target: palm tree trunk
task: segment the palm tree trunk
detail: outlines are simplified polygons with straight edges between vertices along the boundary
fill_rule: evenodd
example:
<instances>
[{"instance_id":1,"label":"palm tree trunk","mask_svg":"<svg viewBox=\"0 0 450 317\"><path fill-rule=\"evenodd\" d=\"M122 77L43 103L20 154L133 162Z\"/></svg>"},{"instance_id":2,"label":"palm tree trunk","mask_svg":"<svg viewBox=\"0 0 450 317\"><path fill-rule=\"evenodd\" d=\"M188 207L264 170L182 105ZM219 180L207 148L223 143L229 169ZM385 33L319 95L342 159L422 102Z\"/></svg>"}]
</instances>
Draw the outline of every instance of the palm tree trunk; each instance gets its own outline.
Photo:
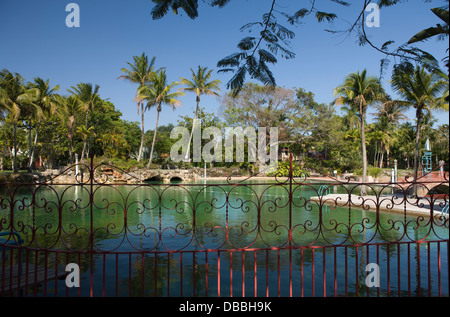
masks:
<instances>
[{"instance_id":1,"label":"palm tree trunk","mask_svg":"<svg viewBox=\"0 0 450 317\"><path fill-rule=\"evenodd\" d=\"M366 183L367 169L367 151L366 147L365 128L365 115L363 112L363 107L361 104L360 108L361 118L361 136L362 148L363 164L363 168L362 183ZM362 184L361 189L361 196L363 196L367 195L366 186Z\"/></svg>"},{"instance_id":2,"label":"palm tree trunk","mask_svg":"<svg viewBox=\"0 0 450 317\"><path fill-rule=\"evenodd\" d=\"M38 137L39 130L40 126L40 120L39 120L36 128L36 132L34 140L33 145L32 151L30 156L29 167L30 171L32 168L32 167L34 160L34 156L36 148Z\"/></svg>"},{"instance_id":3,"label":"palm tree trunk","mask_svg":"<svg viewBox=\"0 0 450 317\"><path fill-rule=\"evenodd\" d=\"M144 124L144 111L143 102L139 101L139 105L138 106L141 110L141 121L142 127L141 142L138 157L138 161L139 163L142 157L144 142L145 135Z\"/></svg>"},{"instance_id":4,"label":"palm tree trunk","mask_svg":"<svg viewBox=\"0 0 450 317\"><path fill-rule=\"evenodd\" d=\"M87 153L86 158L89 158L90 156L91 144L90 146L91 142L89 142L87 146Z\"/></svg>"},{"instance_id":5,"label":"palm tree trunk","mask_svg":"<svg viewBox=\"0 0 450 317\"><path fill-rule=\"evenodd\" d=\"M147 169L150 169L151 163L152 163L153 155L154 148L156 139L157 131L158 124L160 111L161 105L158 105L158 109L157 113L156 124L154 133L154 137L153 138L151 150L150 157L149 161L147 165Z\"/></svg>"},{"instance_id":6,"label":"palm tree trunk","mask_svg":"<svg viewBox=\"0 0 450 317\"><path fill-rule=\"evenodd\" d=\"M420 127L422 116L422 112L420 108L418 107L416 114L417 121L416 126L416 142L415 146L414 163L414 183L416 183L417 179L418 179L419 165L419 152L420 132ZM417 196L417 186L418 185L414 184L414 195Z\"/></svg>"},{"instance_id":7,"label":"palm tree trunk","mask_svg":"<svg viewBox=\"0 0 450 317\"><path fill-rule=\"evenodd\" d=\"M386 147L386 167L391 167L390 156L389 157L390 153L389 147L390 146Z\"/></svg>"},{"instance_id":8,"label":"palm tree trunk","mask_svg":"<svg viewBox=\"0 0 450 317\"><path fill-rule=\"evenodd\" d=\"M86 151L86 147L87 139L85 139L83 145L82 153L81 158L83 159L85 155Z\"/></svg>"},{"instance_id":9,"label":"palm tree trunk","mask_svg":"<svg viewBox=\"0 0 450 317\"><path fill-rule=\"evenodd\" d=\"M381 169L383 168L384 158L384 153L385 147L382 141L381 144L381 152L380 161L379 168Z\"/></svg>"},{"instance_id":10,"label":"palm tree trunk","mask_svg":"<svg viewBox=\"0 0 450 317\"><path fill-rule=\"evenodd\" d=\"M375 146L373 159L373 163L376 164L377 149L377 144L375 141Z\"/></svg>"},{"instance_id":11,"label":"palm tree trunk","mask_svg":"<svg viewBox=\"0 0 450 317\"><path fill-rule=\"evenodd\" d=\"M28 124L28 143L29 151L28 149L29 159L29 163L31 160L31 154L32 150L31 141L31 128L32 130L31 122L31 118L30 121ZM28 164L28 171L31 172L30 164Z\"/></svg>"},{"instance_id":12,"label":"palm tree trunk","mask_svg":"<svg viewBox=\"0 0 450 317\"><path fill-rule=\"evenodd\" d=\"M16 133L17 127L17 123L18 122L14 121L14 139L14 172L16 172L18 171L17 166L17 131Z\"/></svg>"},{"instance_id":13,"label":"palm tree trunk","mask_svg":"<svg viewBox=\"0 0 450 317\"><path fill-rule=\"evenodd\" d=\"M73 142L72 137L69 137L69 163L73 163Z\"/></svg>"},{"instance_id":14,"label":"palm tree trunk","mask_svg":"<svg viewBox=\"0 0 450 317\"><path fill-rule=\"evenodd\" d=\"M73 163L73 139L75 127L74 126L75 120L74 116L69 116L68 118L67 127L68 131L67 135L69 140L69 163Z\"/></svg>"},{"instance_id":15,"label":"palm tree trunk","mask_svg":"<svg viewBox=\"0 0 450 317\"><path fill-rule=\"evenodd\" d=\"M82 137L84 138L84 145L82 150L81 157L79 158L83 159L85 154L86 149L86 145L87 135Z\"/></svg>"},{"instance_id":16,"label":"palm tree trunk","mask_svg":"<svg viewBox=\"0 0 450 317\"><path fill-rule=\"evenodd\" d=\"M201 98L197 97L197 105L195 115L194 117L193 124L191 132L187 149L185 156L185 162L189 157L189 161L187 162L190 162L190 147L193 136L195 125L198 118L198 114L200 99Z\"/></svg>"},{"instance_id":17,"label":"palm tree trunk","mask_svg":"<svg viewBox=\"0 0 450 317\"><path fill-rule=\"evenodd\" d=\"M86 151L87 138L84 140L82 154L81 156L82 160L84 157L84 153L85 155ZM88 118L89 112L87 109L86 114L86 118L85 122L86 130L88 130Z\"/></svg>"}]
</instances>

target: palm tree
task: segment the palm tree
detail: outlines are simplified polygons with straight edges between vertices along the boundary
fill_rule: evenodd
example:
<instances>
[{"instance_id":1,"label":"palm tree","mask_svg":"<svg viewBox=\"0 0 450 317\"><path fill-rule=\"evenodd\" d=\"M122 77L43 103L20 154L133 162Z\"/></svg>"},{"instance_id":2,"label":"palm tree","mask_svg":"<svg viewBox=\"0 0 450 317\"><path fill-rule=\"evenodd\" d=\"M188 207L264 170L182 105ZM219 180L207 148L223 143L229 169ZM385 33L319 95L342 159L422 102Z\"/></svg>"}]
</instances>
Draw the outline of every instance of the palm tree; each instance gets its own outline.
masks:
<instances>
[{"instance_id":1,"label":"palm tree","mask_svg":"<svg viewBox=\"0 0 450 317\"><path fill-rule=\"evenodd\" d=\"M366 136L369 141L375 143L374 163L373 166L375 167L379 166L379 168L383 168L384 156L385 151L389 154L389 147L392 142L390 135L387 131L380 129L380 126L376 123L369 125L371 130Z\"/></svg>"},{"instance_id":2,"label":"palm tree","mask_svg":"<svg viewBox=\"0 0 450 317\"><path fill-rule=\"evenodd\" d=\"M416 136L414 158L414 181L418 180L419 160L419 148L421 133L421 127L425 113L433 109L445 109L445 105L439 101L448 83L443 80L441 74L436 72L429 73L424 67L418 66L415 67L409 63L404 63L394 67L391 83L394 90L397 93L403 98L403 103L407 106L416 108Z\"/></svg>"},{"instance_id":3,"label":"palm tree","mask_svg":"<svg viewBox=\"0 0 450 317\"><path fill-rule=\"evenodd\" d=\"M42 78L38 77L34 79L34 82L29 84L30 89L33 91L36 97L33 101L33 103L39 111L37 111L35 116L38 121L36 127L36 131L32 149L29 156L29 169L31 170L34 158L40 125L42 120L46 120L55 114L62 115L56 111L58 104L56 100L58 95L56 93L59 89L59 84L50 89L49 80L44 81Z\"/></svg>"},{"instance_id":4,"label":"palm tree","mask_svg":"<svg viewBox=\"0 0 450 317\"><path fill-rule=\"evenodd\" d=\"M344 84L335 89L335 95L339 97L334 102L339 105L349 105L358 109L359 113L361 137L361 143L363 162L363 169L362 182L366 182L367 170L367 152L366 148L365 125L367 107L377 101L381 100L381 96L384 94L383 89L378 79L374 77L367 76L367 71L363 70L362 72L352 73L346 77ZM361 186L361 195L366 195L366 191L365 186Z\"/></svg>"},{"instance_id":5,"label":"palm tree","mask_svg":"<svg viewBox=\"0 0 450 317\"><path fill-rule=\"evenodd\" d=\"M184 95L184 93L179 91L171 93L171 90L180 83L176 82L168 84L167 82L167 78L165 70L160 70L152 76L151 83L140 87L138 91L138 99L141 99L147 101L146 109L156 106L157 113L156 124L150 155L149 161L146 168L150 168L153 156L153 152L155 144L160 113L162 110L162 105L165 104L172 106L174 111L177 106L181 106L181 102L177 98Z\"/></svg>"},{"instance_id":6,"label":"palm tree","mask_svg":"<svg viewBox=\"0 0 450 317\"><path fill-rule=\"evenodd\" d=\"M179 9L183 9L188 16L192 19L195 19L198 15L198 5L197 0L153 0L155 5L151 12L153 19L159 19L163 17L170 9L177 15ZM214 5L224 6L223 5L230 0L216 0Z\"/></svg>"},{"instance_id":7,"label":"palm tree","mask_svg":"<svg viewBox=\"0 0 450 317\"><path fill-rule=\"evenodd\" d=\"M424 41L436 36L441 40L444 40L449 34L449 13L448 9L440 8L432 8L431 11L439 18L445 23L444 25L438 24L434 27L427 28L421 31L412 37L408 42L408 44Z\"/></svg>"},{"instance_id":8,"label":"palm tree","mask_svg":"<svg viewBox=\"0 0 450 317\"><path fill-rule=\"evenodd\" d=\"M144 52L141 56L133 56L134 63L127 62L129 69L123 68L121 72L125 74L118 77L139 85L137 91L142 87L149 83L154 72L154 64L156 59L154 56L150 62ZM138 102L137 109L138 115L141 114L141 121L142 127L141 142L138 157L138 161L140 161L142 156L143 150L145 133L144 124L144 113L145 109L143 100L136 96L135 100Z\"/></svg>"},{"instance_id":9,"label":"palm tree","mask_svg":"<svg viewBox=\"0 0 450 317\"><path fill-rule=\"evenodd\" d=\"M86 127L82 125L78 127L77 127L76 131L79 136L83 139L85 145L87 142L87 140L91 138L96 136L95 130L93 126L86 128ZM83 157L85 153L85 148L83 148L82 156L80 157ZM89 147L88 148L88 149L87 153L89 151Z\"/></svg>"},{"instance_id":10,"label":"palm tree","mask_svg":"<svg viewBox=\"0 0 450 317\"><path fill-rule=\"evenodd\" d=\"M201 95L219 96L218 92L220 92L220 87L221 82L218 80L207 81L211 78L212 69L208 71L207 67L198 66L197 74L191 68L192 76L192 81L185 78L181 78L181 83L187 87L179 89L182 91L187 91L196 93L196 100L197 104L193 124L193 128L191 132L189 141L185 157L186 160L189 156L190 152L190 146L195 126L198 116L199 106L201 99Z\"/></svg>"},{"instance_id":11,"label":"palm tree","mask_svg":"<svg viewBox=\"0 0 450 317\"><path fill-rule=\"evenodd\" d=\"M384 151L386 151L387 157L388 167L389 164L390 147L393 141L393 133L395 129L399 124L401 120L405 120L409 119L403 114L408 108L400 101L396 100L392 100L387 96L387 100L382 103L375 106L377 112L372 114L376 120L375 129L384 135L380 139L381 143L382 156L380 162L380 168L382 168Z\"/></svg>"},{"instance_id":12,"label":"palm tree","mask_svg":"<svg viewBox=\"0 0 450 317\"><path fill-rule=\"evenodd\" d=\"M79 83L76 87L72 86L68 91L74 95L78 99L80 104L84 109L86 113L85 126L88 131L88 121L89 113L99 104L101 100L98 92L100 87L96 84L94 88L93 85L89 83ZM81 157L82 159L85 153L86 153L86 149L87 139L84 140L83 148Z\"/></svg>"},{"instance_id":13,"label":"palm tree","mask_svg":"<svg viewBox=\"0 0 450 317\"><path fill-rule=\"evenodd\" d=\"M347 130L360 129L360 120L358 114L358 109L351 105L347 106L342 106L340 110L344 112L343 119L343 124Z\"/></svg>"},{"instance_id":14,"label":"palm tree","mask_svg":"<svg viewBox=\"0 0 450 317\"><path fill-rule=\"evenodd\" d=\"M116 157L125 152L130 148L122 132L118 132L115 128L103 134L96 140L102 144L103 151L105 156L110 157Z\"/></svg>"},{"instance_id":15,"label":"palm tree","mask_svg":"<svg viewBox=\"0 0 450 317\"><path fill-rule=\"evenodd\" d=\"M436 108L439 109L447 111L449 111L449 79L448 75L442 72L438 72L438 74L441 78L441 80L447 83L444 88L444 90L441 97L439 97L436 103Z\"/></svg>"},{"instance_id":16,"label":"palm tree","mask_svg":"<svg viewBox=\"0 0 450 317\"><path fill-rule=\"evenodd\" d=\"M23 78L17 73L12 73L5 69L0 72L0 105L8 112L11 117L13 122L14 138L14 172L18 172L17 163L17 124L21 115L21 111L25 104L29 103L31 98L30 93L23 84Z\"/></svg>"},{"instance_id":17,"label":"palm tree","mask_svg":"<svg viewBox=\"0 0 450 317\"><path fill-rule=\"evenodd\" d=\"M415 35L409 40L407 44L411 44L425 41L433 37L437 37L439 41L440 40L445 40L449 35L449 13L448 6L440 8L432 8L431 11L440 19L444 22L444 25L436 24L436 26L425 29L421 31ZM449 56L447 55L443 60L447 68L449 68ZM449 50L447 47L447 54Z\"/></svg>"},{"instance_id":18,"label":"palm tree","mask_svg":"<svg viewBox=\"0 0 450 317\"><path fill-rule=\"evenodd\" d=\"M76 114L80 111L81 107L79 101L74 95L67 97L59 97L58 103L60 104L63 111L65 115L64 116L67 126L67 134L69 141L69 162L73 164L73 138L77 130L76 123Z\"/></svg>"},{"instance_id":19,"label":"palm tree","mask_svg":"<svg viewBox=\"0 0 450 317\"><path fill-rule=\"evenodd\" d=\"M397 143L399 147L399 150L404 157L406 164L406 168L410 170L410 157L414 156L414 151L415 147L414 143L415 133L414 128L410 122L406 122L400 126L395 132L394 136Z\"/></svg>"}]
</instances>

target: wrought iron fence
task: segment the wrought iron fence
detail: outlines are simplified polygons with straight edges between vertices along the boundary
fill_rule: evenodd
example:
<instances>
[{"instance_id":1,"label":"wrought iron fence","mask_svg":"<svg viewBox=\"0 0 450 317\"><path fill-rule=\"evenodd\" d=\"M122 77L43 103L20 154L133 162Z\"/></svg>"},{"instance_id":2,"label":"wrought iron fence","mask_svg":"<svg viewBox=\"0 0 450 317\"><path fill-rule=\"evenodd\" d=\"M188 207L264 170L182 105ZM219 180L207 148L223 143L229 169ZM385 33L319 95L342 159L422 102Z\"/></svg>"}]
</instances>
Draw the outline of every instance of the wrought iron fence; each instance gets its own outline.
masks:
<instances>
[{"instance_id":1,"label":"wrought iron fence","mask_svg":"<svg viewBox=\"0 0 450 317\"><path fill-rule=\"evenodd\" d=\"M0 183L0 232L3 236L0 242L0 293L7 296L283 296L449 296L449 225L448 214L443 212L448 204L448 173L439 177L392 183L356 183L346 179L314 180L307 176L263 178L229 178L225 180L167 183L144 182L114 167L102 164L95 166L92 158L91 163L71 166L52 179L22 183ZM69 263L75 263L80 268L80 285L68 288L66 270ZM444 193L434 190L444 186ZM362 188L368 193L360 196Z\"/></svg>"}]
</instances>

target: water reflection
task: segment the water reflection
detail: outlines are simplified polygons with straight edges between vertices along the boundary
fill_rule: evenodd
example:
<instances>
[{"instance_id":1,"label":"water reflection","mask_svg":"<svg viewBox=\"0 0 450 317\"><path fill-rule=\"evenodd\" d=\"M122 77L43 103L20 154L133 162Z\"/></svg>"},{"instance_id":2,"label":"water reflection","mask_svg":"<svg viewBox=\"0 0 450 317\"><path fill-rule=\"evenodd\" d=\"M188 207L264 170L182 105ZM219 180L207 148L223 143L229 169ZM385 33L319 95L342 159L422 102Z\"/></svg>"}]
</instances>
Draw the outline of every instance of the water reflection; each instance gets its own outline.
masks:
<instances>
[{"instance_id":1,"label":"water reflection","mask_svg":"<svg viewBox=\"0 0 450 317\"><path fill-rule=\"evenodd\" d=\"M383 212L376 213L375 208L338 207L339 202L330 205L310 200L310 196L318 196L318 184L304 183L293 186L267 183L221 184L216 182L197 185L192 183L160 184L149 184L133 186L93 186L92 193L89 186L65 186L61 185L17 188L9 195L2 195L0 213L2 230L12 229L22 233L29 246L73 249L72 237L93 236L94 247L102 251L134 251L139 250L152 251L156 250L217 249L322 245L411 241L424 239L431 240L448 238L448 220L443 222L422 217ZM348 193L349 189L342 185L333 187L332 192ZM84 238L90 242L80 248L89 249L91 240Z\"/></svg>"},{"instance_id":2,"label":"water reflection","mask_svg":"<svg viewBox=\"0 0 450 317\"><path fill-rule=\"evenodd\" d=\"M289 284L295 281L295 294L309 296L320 294L316 286L326 284L324 293L341 295L374 293L364 286L365 266L372 261L392 267L408 265L405 270L393 272L389 279L400 280L400 285L388 287L394 293L427 293L428 275L420 271L420 261L430 258L432 294L434 294L438 279L442 289L449 290L443 284L448 270L435 271L435 263L440 258L447 259L448 245L430 244L412 245L400 243L423 240L427 241L449 239L448 221L441 222L420 217L381 212L369 209L324 204L309 199L319 195L319 184L308 182L290 184L248 182L237 184L216 181L197 184L182 182L167 184L151 183L129 186L66 186L60 185L16 188L3 190L0 196L0 225L2 231L11 229L20 233L25 240L25 246L49 250L82 251L92 250L102 254L90 259L88 255L80 253L79 259L83 262L83 279L90 282L90 266L94 269L95 281L116 281L111 288L106 288L108 294L159 296L171 295L200 296L217 294L219 290L224 294L275 295L289 296ZM357 189L337 184L330 189L334 193L348 193ZM94 292L104 292L103 283L96 284ZM270 250L274 247L294 247L290 250ZM245 251L245 249L263 248L268 250ZM67 259L59 258L56 262L62 265ZM125 252L115 256L104 252ZM400 244L389 245L385 242L395 242ZM121 278L115 276L119 270ZM361 243L360 247L350 246ZM313 274L321 271L326 274ZM378 244L370 246L365 243Z\"/></svg>"}]
</instances>

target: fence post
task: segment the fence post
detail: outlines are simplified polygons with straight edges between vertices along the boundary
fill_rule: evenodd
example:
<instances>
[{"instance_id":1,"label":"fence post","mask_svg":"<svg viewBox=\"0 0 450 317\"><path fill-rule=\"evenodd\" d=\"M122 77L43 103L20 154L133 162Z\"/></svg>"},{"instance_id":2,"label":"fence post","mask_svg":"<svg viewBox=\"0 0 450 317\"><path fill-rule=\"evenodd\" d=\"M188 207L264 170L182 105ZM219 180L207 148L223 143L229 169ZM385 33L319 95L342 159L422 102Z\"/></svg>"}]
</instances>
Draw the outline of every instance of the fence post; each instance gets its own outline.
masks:
<instances>
[{"instance_id":1,"label":"fence post","mask_svg":"<svg viewBox=\"0 0 450 317\"><path fill-rule=\"evenodd\" d=\"M293 195L292 191L293 175L293 155L294 154L290 153L289 164L290 162L289 173L289 247L291 247L292 237L292 205Z\"/></svg>"},{"instance_id":2,"label":"fence post","mask_svg":"<svg viewBox=\"0 0 450 317\"><path fill-rule=\"evenodd\" d=\"M294 296L293 295L293 291L292 272L293 268L292 267L292 205L293 195L292 191L293 175L293 155L291 152L289 160L290 164L289 173L289 237L288 235L289 243L289 289L290 297Z\"/></svg>"},{"instance_id":3,"label":"fence post","mask_svg":"<svg viewBox=\"0 0 450 317\"><path fill-rule=\"evenodd\" d=\"M91 153L90 158L90 172L89 170L90 177L90 194L89 192L90 199L90 203L89 201L90 207L90 297L93 297L93 258L94 246L93 248L94 242L94 231L93 218L94 212L93 214L94 196L94 191L93 187L94 183L94 155L95 154Z\"/></svg>"}]
</instances>

